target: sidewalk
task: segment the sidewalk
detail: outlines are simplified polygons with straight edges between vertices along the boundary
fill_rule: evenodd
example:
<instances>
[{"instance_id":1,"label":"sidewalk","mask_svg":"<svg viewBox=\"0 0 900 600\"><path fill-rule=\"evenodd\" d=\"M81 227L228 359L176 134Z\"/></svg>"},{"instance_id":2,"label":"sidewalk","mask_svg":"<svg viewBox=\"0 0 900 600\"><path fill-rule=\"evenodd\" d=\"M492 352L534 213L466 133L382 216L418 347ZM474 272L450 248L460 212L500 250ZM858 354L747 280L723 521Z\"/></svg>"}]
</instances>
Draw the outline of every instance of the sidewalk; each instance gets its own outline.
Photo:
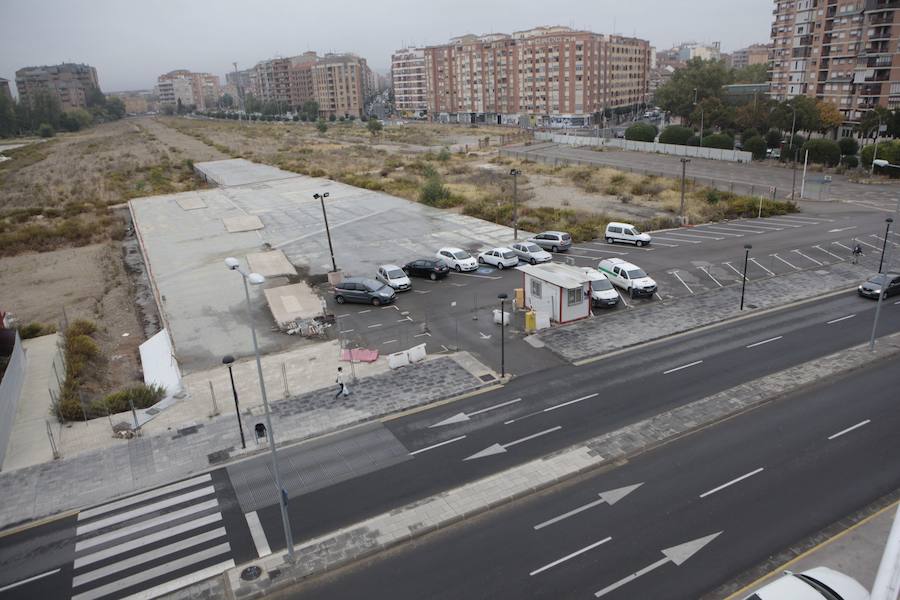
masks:
<instances>
[{"instance_id":1,"label":"sidewalk","mask_svg":"<svg viewBox=\"0 0 900 600\"><path fill-rule=\"evenodd\" d=\"M94 504L122 495L212 468L232 458L265 449L264 445L257 445L253 433L255 425L263 421L261 407L241 412L248 449L242 451L234 412L223 408L223 414L211 419L172 427L160 433L127 440L115 440L115 446L80 453L72 457L0 473L0 529L67 510ZM474 391L497 382L495 376L489 383L472 373L481 365L465 353L440 357L360 379L349 397L335 399L332 386L271 403L273 426L280 445L306 439L395 412Z\"/></svg>"}]
</instances>

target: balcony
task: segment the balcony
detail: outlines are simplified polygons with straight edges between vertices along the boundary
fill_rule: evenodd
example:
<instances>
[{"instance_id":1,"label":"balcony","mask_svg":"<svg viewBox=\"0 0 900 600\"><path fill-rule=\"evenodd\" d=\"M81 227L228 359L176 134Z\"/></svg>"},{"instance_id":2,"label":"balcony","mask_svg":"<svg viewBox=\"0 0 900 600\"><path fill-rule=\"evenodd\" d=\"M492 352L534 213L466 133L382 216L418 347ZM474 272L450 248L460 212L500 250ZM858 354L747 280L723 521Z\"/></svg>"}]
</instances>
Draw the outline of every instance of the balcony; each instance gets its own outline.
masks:
<instances>
[{"instance_id":1,"label":"balcony","mask_svg":"<svg viewBox=\"0 0 900 600\"><path fill-rule=\"evenodd\" d=\"M900 8L900 0L866 0L865 5L865 11L890 10Z\"/></svg>"},{"instance_id":2,"label":"balcony","mask_svg":"<svg viewBox=\"0 0 900 600\"><path fill-rule=\"evenodd\" d=\"M893 23L893 17L894 13L890 12L880 12L876 13L873 13L869 21L869 24L874 26L890 24Z\"/></svg>"}]
</instances>

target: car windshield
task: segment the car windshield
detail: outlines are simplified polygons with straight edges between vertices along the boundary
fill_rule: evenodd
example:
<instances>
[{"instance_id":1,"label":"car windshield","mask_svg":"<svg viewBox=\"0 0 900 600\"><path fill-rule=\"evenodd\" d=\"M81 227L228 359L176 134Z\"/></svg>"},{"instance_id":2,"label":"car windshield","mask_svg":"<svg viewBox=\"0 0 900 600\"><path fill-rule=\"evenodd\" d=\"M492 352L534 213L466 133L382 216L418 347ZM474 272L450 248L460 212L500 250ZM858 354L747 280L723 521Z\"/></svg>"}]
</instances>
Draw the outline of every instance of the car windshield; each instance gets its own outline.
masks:
<instances>
[{"instance_id":1,"label":"car windshield","mask_svg":"<svg viewBox=\"0 0 900 600\"><path fill-rule=\"evenodd\" d=\"M541 249L535 244L526 244L528 245L523 245L526 251L530 252L535 253L541 252Z\"/></svg>"},{"instance_id":2,"label":"car windshield","mask_svg":"<svg viewBox=\"0 0 900 600\"><path fill-rule=\"evenodd\" d=\"M447 266L445 262L441 260L436 260L434 263L434 268L438 268L439 269L443 268Z\"/></svg>"},{"instance_id":3,"label":"car windshield","mask_svg":"<svg viewBox=\"0 0 900 600\"><path fill-rule=\"evenodd\" d=\"M611 282L607 279L596 280L591 282L592 288L596 291L605 291L613 289Z\"/></svg>"},{"instance_id":4,"label":"car windshield","mask_svg":"<svg viewBox=\"0 0 900 600\"><path fill-rule=\"evenodd\" d=\"M634 269L627 272L630 279L635 279L644 278L648 276L643 270L639 269Z\"/></svg>"},{"instance_id":5,"label":"car windshield","mask_svg":"<svg viewBox=\"0 0 900 600\"><path fill-rule=\"evenodd\" d=\"M505 259L511 259L516 257L515 253L511 251L506 251L501 253L502 257Z\"/></svg>"},{"instance_id":6,"label":"car windshield","mask_svg":"<svg viewBox=\"0 0 900 600\"><path fill-rule=\"evenodd\" d=\"M883 285L884 282L886 278L884 274L880 274L872 277L867 280L868 283L872 283L878 285Z\"/></svg>"},{"instance_id":7,"label":"car windshield","mask_svg":"<svg viewBox=\"0 0 900 600\"><path fill-rule=\"evenodd\" d=\"M632 227L631 230L631 234L634 235L640 235L641 233L638 228L634 227Z\"/></svg>"},{"instance_id":8,"label":"car windshield","mask_svg":"<svg viewBox=\"0 0 900 600\"><path fill-rule=\"evenodd\" d=\"M405 273L399 269L393 269L387 272L387 276L391 279L399 279L405 277Z\"/></svg>"},{"instance_id":9,"label":"car windshield","mask_svg":"<svg viewBox=\"0 0 900 600\"><path fill-rule=\"evenodd\" d=\"M455 259L460 260L464 260L472 257L466 252L461 250L460 251L456 251L451 253Z\"/></svg>"},{"instance_id":10,"label":"car windshield","mask_svg":"<svg viewBox=\"0 0 900 600\"><path fill-rule=\"evenodd\" d=\"M565 233L561 235L561 239L565 241L567 241L571 239L570 235Z\"/></svg>"}]
</instances>

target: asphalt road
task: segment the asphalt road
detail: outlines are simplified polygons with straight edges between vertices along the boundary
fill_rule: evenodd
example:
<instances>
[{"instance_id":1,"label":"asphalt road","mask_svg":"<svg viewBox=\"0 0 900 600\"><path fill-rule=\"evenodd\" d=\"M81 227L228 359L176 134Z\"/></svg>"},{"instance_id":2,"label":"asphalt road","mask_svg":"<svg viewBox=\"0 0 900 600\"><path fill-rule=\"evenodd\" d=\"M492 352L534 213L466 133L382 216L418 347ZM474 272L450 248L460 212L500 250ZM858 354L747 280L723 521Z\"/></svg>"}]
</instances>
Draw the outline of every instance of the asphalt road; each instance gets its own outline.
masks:
<instances>
[{"instance_id":1,"label":"asphalt road","mask_svg":"<svg viewBox=\"0 0 900 600\"><path fill-rule=\"evenodd\" d=\"M597 473L412 542L363 562L310 581L277 596L298 599L358 597L361 593L374 598L616 598L694 599L767 558L773 549L782 549L900 486L900 446L895 441L900 412L890 391L900 386L900 374L893 360L853 374L832 385L806 391L669 444L611 471ZM612 505L596 502L601 493L635 485L639 486Z\"/></svg>"}]
</instances>

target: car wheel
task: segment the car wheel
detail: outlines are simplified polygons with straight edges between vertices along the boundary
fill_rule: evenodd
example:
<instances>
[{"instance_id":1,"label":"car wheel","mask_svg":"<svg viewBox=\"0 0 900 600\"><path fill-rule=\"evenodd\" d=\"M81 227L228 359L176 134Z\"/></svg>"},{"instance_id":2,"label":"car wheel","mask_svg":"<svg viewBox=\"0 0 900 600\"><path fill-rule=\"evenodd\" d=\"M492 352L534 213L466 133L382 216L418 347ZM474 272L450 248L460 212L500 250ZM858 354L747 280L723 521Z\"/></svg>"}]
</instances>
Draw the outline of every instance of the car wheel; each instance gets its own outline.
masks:
<instances>
[{"instance_id":1,"label":"car wheel","mask_svg":"<svg viewBox=\"0 0 900 600\"><path fill-rule=\"evenodd\" d=\"M503 264L504 263L498 263L497 266L498 270L503 270L505 268Z\"/></svg>"},{"instance_id":2,"label":"car wheel","mask_svg":"<svg viewBox=\"0 0 900 600\"><path fill-rule=\"evenodd\" d=\"M554 245L554 246L551 247L551 251L555 253L558 253L559 251L558 247Z\"/></svg>"},{"instance_id":3,"label":"car wheel","mask_svg":"<svg viewBox=\"0 0 900 600\"><path fill-rule=\"evenodd\" d=\"M430 280L435 281L437 278L437 274L432 272L432 273L429 274L429 278Z\"/></svg>"},{"instance_id":4,"label":"car wheel","mask_svg":"<svg viewBox=\"0 0 900 600\"><path fill-rule=\"evenodd\" d=\"M381 305L381 303L380 299L376 298L373 298L372 301L372 305L377 307Z\"/></svg>"},{"instance_id":5,"label":"car wheel","mask_svg":"<svg viewBox=\"0 0 900 600\"><path fill-rule=\"evenodd\" d=\"M336 295L335 300L338 304L344 304L345 302L345 300L343 296L337 296Z\"/></svg>"},{"instance_id":6,"label":"car wheel","mask_svg":"<svg viewBox=\"0 0 900 600\"><path fill-rule=\"evenodd\" d=\"M614 242L613 238L609 237L606 237L606 242L609 244L613 244Z\"/></svg>"},{"instance_id":7,"label":"car wheel","mask_svg":"<svg viewBox=\"0 0 900 600\"><path fill-rule=\"evenodd\" d=\"M639 240L637 241L636 242L636 247L642 247L644 244L644 242Z\"/></svg>"},{"instance_id":8,"label":"car wheel","mask_svg":"<svg viewBox=\"0 0 900 600\"><path fill-rule=\"evenodd\" d=\"M531 265L536 265L536 259L532 257L529 262L530 262Z\"/></svg>"},{"instance_id":9,"label":"car wheel","mask_svg":"<svg viewBox=\"0 0 900 600\"><path fill-rule=\"evenodd\" d=\"M459 273L463 272L462 271L462 269L460 265L458 263L455 267L455 270Z\"/></svg>"},{"instance_id":10,"label":"car wheel","mask_svg":"<svg viewBox=\"0 0 900 600\"><path fill-rule=\"evenodd\" d=\"M478 259L477 259L479 264L484 264L485 262L483 257L478 257Z\"/></svg>"}]
</instances>

